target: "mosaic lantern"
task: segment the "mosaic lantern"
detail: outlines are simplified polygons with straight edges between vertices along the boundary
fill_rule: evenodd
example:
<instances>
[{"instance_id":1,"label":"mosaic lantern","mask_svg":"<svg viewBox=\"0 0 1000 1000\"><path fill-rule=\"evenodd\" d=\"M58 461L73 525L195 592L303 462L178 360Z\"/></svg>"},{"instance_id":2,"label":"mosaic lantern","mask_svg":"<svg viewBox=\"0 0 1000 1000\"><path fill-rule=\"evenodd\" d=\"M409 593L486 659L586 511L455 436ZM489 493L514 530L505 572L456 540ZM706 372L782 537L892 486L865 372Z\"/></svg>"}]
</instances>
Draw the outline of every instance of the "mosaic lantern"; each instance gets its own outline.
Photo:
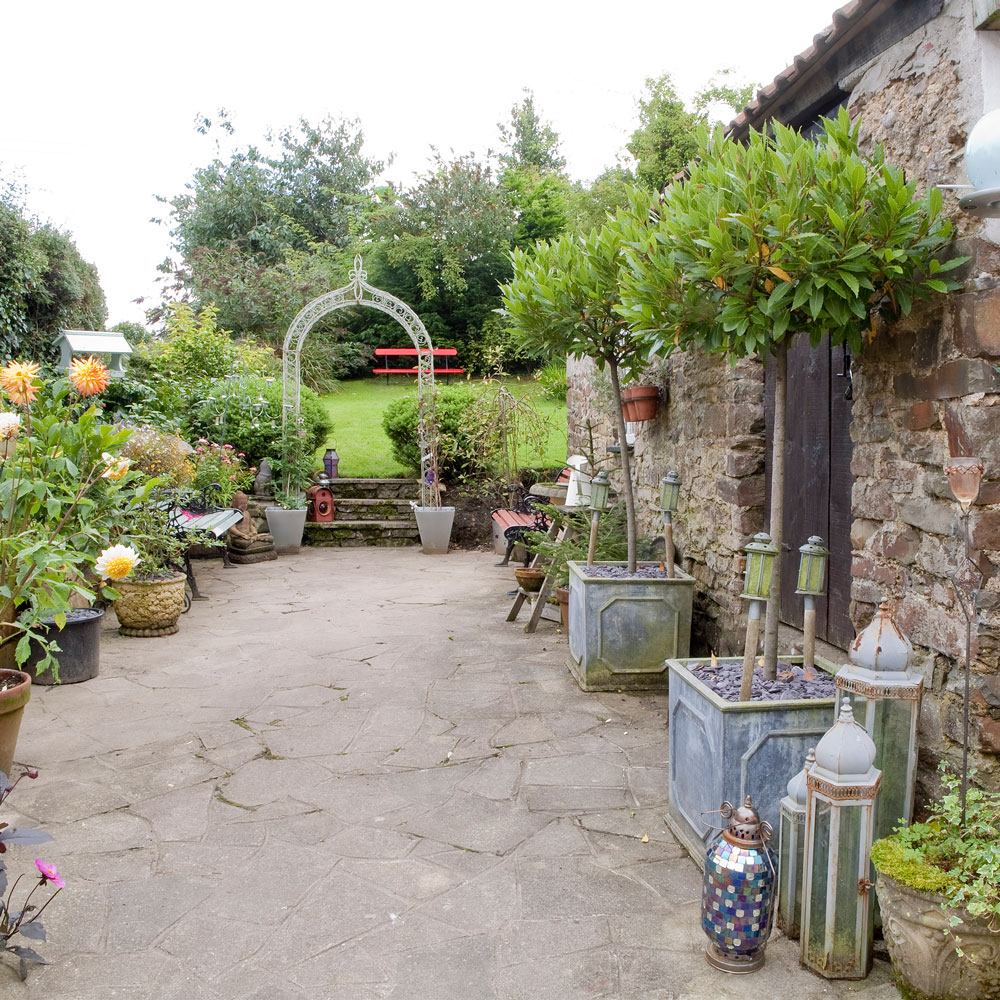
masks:
<instances>
[{"instance_id":1,"label":"mosaic lantern","mask_svg":"<svg viewBox=\"0 0 1000 1000\"><path fill-rule=\"evenodd\" d=\"M801 924L802 885L807 792L806 773L815 761L814 749L810 749L805 766L788 782L786 795L779 804L780 811L777 919L778 927L792 940L799 939Z\"/></svg>"},{"instance_id":2,"label":"mosaic lantern","mask_svg":"<svg viewBox=\"0 0 1000 1000\"><path fill-rule=\"evenodd\" d=\"M882 774L873 764L877 750L867 731L854 720L849 699L844 698L837 721L815 747L815 761L806 772L807 795L801 937L801 963L829 979L863 979L870 971L872 959L874 900L870 855L874 829L874 809Z\"/></svg>"},{"instance_id":3,"label":"mosaic lantern","mask_svg":"<svg viewBox=\"0 0 1000 1000\"><path fill-rule=\"evenodd\" d=\"M722 814L729 824L719 838L707 851L704 873L702 909L702 926L709 939L705 957L712 966L729 973L750 973L764 965L766 943L771 929L776 878L774 859L767 842L773 833L770 824L761 821L748 795L742 807L734 808L729 802L723 803Z\"/></svg>"},{"instance_id":4,"label":"mosaic lantern","mask_svg":"<svg viewBox=\"0 0 1000 1000\"><path fill-rule=\"evenodd\" d=\"M836 681L838 692L850 701L854 718L861 722L876 747L875 765L883 774L875 829L875 838L889 836L900 823L908 825L912 821L917 764L917 730L923 679L909 668L913 653L911 644L892 618L887 603L883 601L872 621L857 637L850 649L849 662L837 672Z\"/></svg>"}]
</instances>

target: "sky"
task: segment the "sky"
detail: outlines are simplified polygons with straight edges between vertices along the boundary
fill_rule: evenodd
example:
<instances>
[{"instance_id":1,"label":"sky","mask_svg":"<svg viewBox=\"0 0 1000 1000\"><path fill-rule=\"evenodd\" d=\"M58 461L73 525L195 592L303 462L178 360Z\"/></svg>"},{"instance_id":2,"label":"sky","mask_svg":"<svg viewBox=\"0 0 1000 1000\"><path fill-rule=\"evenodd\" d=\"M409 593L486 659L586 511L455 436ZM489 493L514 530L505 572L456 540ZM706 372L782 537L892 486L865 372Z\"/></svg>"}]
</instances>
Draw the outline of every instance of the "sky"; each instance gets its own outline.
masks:
<instances>
[{"instance_id":1,"label":"sky","mask_svg":"<svg viewBox=\"0 0 1000 1000\"><path fill-rule=\"evenodd\" d=\"M215 154L215 138L195 133L195 118L226 108L235 123L237 146L259 143L267 130L330 116L361 120L369 156L394 159L385 176L405 183L427 168L431 149L483 155L498 144L498 127L527 88L534 92L536 107L560 136L569 176L587 182L615 163L637 121L637 103L646 79L668 73L686 101L721 68L732 67L741 81L770 82L829 22L839 0L772 0L763 16L743 0L601 2L426 0L345 3L338 0L287 0L283 3L174 0L170 3L44 0L0 0L5 42L0 71L0 177L26 186L28 211L72 233L83 256L97 265L108 302L109 325L125 319L143 322L145 308L158 299L155 266L170 253L169 227L149 222L166 214L156 195L171 197Z\"/></svg>"}]
</instances>

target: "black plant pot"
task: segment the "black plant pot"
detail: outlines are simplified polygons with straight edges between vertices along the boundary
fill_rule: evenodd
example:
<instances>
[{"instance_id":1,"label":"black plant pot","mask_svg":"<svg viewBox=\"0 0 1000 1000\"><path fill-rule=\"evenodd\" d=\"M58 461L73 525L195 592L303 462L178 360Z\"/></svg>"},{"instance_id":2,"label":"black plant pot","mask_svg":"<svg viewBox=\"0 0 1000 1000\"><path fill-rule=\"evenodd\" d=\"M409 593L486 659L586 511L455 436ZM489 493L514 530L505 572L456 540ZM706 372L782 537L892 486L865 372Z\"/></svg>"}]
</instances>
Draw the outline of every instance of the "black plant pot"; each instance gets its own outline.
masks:
<instances>
[{"instance_id":1,"label":"black plant pot","mask_svg":"<svg viewBox=\"0 0 1000 1000\"><path fill-rule=\"evenodd\" d=\"M105 613L102 609L76 609L67 613L65 627L60 631L52 618L42 619L46 624L43 632L60 646L60 652L53 654L59 665L58 682L64 684L81 682L92 678L98 674L100 634L102 621ZM36 670L36 665L43 657L43 652L35 644L29 657L22 669L30 675L34 684L49 685L57 683L50 667L39 674Z\"/></svg>"}]
</instances>

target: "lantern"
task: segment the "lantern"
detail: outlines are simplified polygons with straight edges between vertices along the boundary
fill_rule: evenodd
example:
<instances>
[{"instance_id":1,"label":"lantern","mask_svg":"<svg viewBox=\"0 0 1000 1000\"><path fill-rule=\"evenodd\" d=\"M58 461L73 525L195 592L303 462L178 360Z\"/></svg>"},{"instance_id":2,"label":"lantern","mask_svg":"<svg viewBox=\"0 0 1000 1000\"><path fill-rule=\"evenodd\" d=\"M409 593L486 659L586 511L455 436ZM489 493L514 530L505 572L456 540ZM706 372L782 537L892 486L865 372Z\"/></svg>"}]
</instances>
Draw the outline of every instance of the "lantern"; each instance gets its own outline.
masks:
<instances>
[{"instance_id":1,"label":"lantern","mask_svg":"<svg viewBox=\"0 0 1000 1000\"><path fill-rule=\"evenodd\" d=\"M815 597L823 595L829 550L824 547L820 535L809 536L806 544L800 547L800 560L797 593L804 597L803 636L803 669L811 671L815 660L816 622L816 608Z\"/></svg>"},{"instance_id":2,"label":"lantern","mask_svg":"<svg viewBox=\"0 0 1000 1000\"><path fill-rule=\"evenodd\" d=\"M948 478L951 491L960 504L964 515L968 514L970 507L977 498L984 469L981 459L972 457L952 457L944 466L944 470Z\"/></svg>"},{"instance_id":3,"label":"lantern","mask_svg":"<svg viewBox=\"0 0 1000 1000\"><path fill-rule=\"evenodd\" d=\"M337 478L338 474L339 456L334 448L328 448L324 454L323 461L324 469L327 479Z\"/></svg>"},{"instance_id":4,"label":"lantern","mask_svg":"<svg viewBox=\"0 0 1000 1000\"><path fill-rule=\"evenodd\" d=\"M608 475L606 471L601 471L591 480L590 502L589 506L592 511L602 513L607 511L609 507L609 500L610 484Z\"/></svg>"},{"instance_id":5,"label":"lantern","mask_svg":"<svg viewBox=\"0 0 1000 1000\"><path fill-rule=\"evenodd\" d=\"M672 513L678 508L681 479L676 471L671 470L661 481L660 506L664 521L664 532L665 554L664 560L669 578L675 578L675 554L672 531Z\"/></svg>"},{"instance_id":6,"label":"lantern","mask_svg":"<svg viewBox=\"0 0 1000 1000\"><path fill-rule=\"evenodd\" d=\"M959 204L962 209L980 218L991 218L1000 216L1000 121L1000 109L985 114L974 126L967 139L965 157L967 174L976 191L961 198Z\"/></svg>"},{"instance_id":7,"label":"lantern","mask_svg":"<svg viewBox=\"0 0 1000 1000\"><path fill-rule=\"evenodd\" d=\"M908 825L912 819L917 763L917 729L923 678L909 669L912 658L912 645L891 617L887 602L882 602L873 620L857 637L850 647L849 662L837 672L836 681L838 692L850 701L854 718L861 722L876 746L875 765L883 774L877 817L875 838L889 836L900 823Z\"/></svg>"},{"instance_id":8,"label":"lantern","mask_svg":"<svg viewBox=\"0 0 1000 1000\"><path fill-rule=\"evenodd\" d=\"M307 505L307 520L315 523L330 522L334 521L334 507L332 491L323 483L311 485L306 491Z\"/></svg>"},{"instance_id":9,"label":"lantern","mask_svg":"<svg viewBox=\"0 0 1000 1000\"><path fill-rule=\"evenodd\" d=\"M766 844L772 834L770 824L761 821L748 795L742 807L735 808L728 802L722 804L722 816L730 821L721 836L707 851L704 872L702 906L702 927L709 939L706 949L708 963L721 970L733 973L749 973L763 967L767 940L771 930L776 873L772 853Z\"/></svg>"},{"instance_id":10,"label":"lantern","mask_svg":"<svg viewBox=\"0 0 1000 1000\"><path fill-rule=\"evenodd\" d=\"M801 923L801 908L807 790L806 785L806 773L815 761L814 749L810 749L805 766L787 783L787 794L779 803L780 824L779 829L777 923L789 939L795 940L799 938Z\"/></svg>"},{"instance_id":11,"label":"lantern","mask_svg":"<svg viewBox=\"0 0 1000 1000\"><path fill-rule=\"evenodd\" d=\"M854 720L849 699L844 699L836 722L815 747L815 761L806 772L807 795L801 937L801 963L829 979L862 979L870 972L872 956L874 901L872 890L870 853L874 830L874 809L882 774L873 764L877 751L869 734Z\"/></svg>"},{"instance_id":12,"label":"lantern","mask_svg":"<svg viewBox=\"0 0 1000 1000\"><path fill-rule=\"evenodd\" d=\"M769 598L774 565L778 550L767 533L762 532L755 535L753 539L743 550L746 555L746 565L743 598L750 601L740 697L740 701L750 701L752 693L753 664L759 638L761 616L764 605Z\"/></svg>"}]
</instances>

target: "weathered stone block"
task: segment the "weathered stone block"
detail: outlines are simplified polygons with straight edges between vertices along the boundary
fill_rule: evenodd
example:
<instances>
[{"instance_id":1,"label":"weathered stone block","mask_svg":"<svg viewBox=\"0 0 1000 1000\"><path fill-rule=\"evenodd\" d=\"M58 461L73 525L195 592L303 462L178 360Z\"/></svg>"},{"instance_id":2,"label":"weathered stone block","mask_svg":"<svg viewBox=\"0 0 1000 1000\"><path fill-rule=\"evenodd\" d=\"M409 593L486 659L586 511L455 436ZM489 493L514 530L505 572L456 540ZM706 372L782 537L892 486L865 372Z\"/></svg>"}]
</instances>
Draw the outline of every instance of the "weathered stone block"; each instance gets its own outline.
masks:
<instances>
[{"instance_id":1,"label":"weathered stone block","mask_svg":"<svg viewBox=\"0 0 1000 1000\"><path fill-rule=\"evenodd\" d=\"M763 448L758 448L743 450L731 450L727 453L725 471L727 476L734 477L742 477L755 475L763 472L764 464L764 455Z\"/></svg>"},{"instance_id":2,"label":"weathered stone block","mask_svg":"<svg viewBox=\"0 0 1000 1000\"><path fill-rule=\"evenodd\" d=\"M875 550L880 554L888 558L904 564L912 563L916 557L920 547L920 535L911 527L907 526L897 531L887 528L879 537Z\"/></svg>"},{"instance_id":3,"label":"weathered stone block","mask_svg":"<svg viewBox=\"0 0 1000 1000\"><path fill-rule=\"evenodd\" d=\"M887 484L875 481L858 480L854 484L852 491L852 512L857 516L865 517L878 520L888 520L894 518L896 511L896 503Z\"/></svg>"},{"instance_id":4,"label":"weathered stone block","mask_svg":"<svg viewBox=\"0 0 1000 1000\"><path fill-rule=\"evenodd\" d=\"M943 535L953 534L956 526L955 510L949 506L929 498L912 498L902 502L899 506L899 519L921 530Z\"/></svg>"},{"instance_id":5,"label":"weathered stone block","mask_svg":"<svg viewBox=\"0 0 1000 1000\"><path fill-rule=\"evenodd\" d=\"M971 518L970 537L973 548L986 549L992 551L1000 551L1000 510L981 509L974 512Z\"/></svg>"},{"instance_id":6,"label":"weathered stone block","mask_svg":"<svg viewBox=\"0 0 1000 1000\"><path fill-rule=\"evenodd\" d=\"M904 412L902 420L904 426L910 430L920 430L932 427L938 424L939 420L936 408L931 401L923 401L915 404Z\"/></svg>"},{"instance_id":7,"label":"weathered stone block","mask_svg":"<svg viewBox=\"0 0 1000 1000\"><path fill-rule=\"evenodd\" d=\"M962 353L971 357L1000 357L1000 289L993 288L955 297L958 308L958 321L955 333L956 346Z\"/></svg>"},{"instance_id":8,"label":"weathered stone block","mask_svg":"<svg viewBox=\"0 0 1000 1000\"><path fill-rule=\"evenodd\" d=\"M941 365L928 376L916 376L906 373L896 375L894 379L894 389L897 396L907 399L935 400L958 397L980 392L1000 392L1000 369L984 360L972 359L961 359Z\"/></svg>"},{"instance_id":9,"label":"weathered stone block","mask_svg":"<svg viewBox=\"0 0 1000 1000\"><path fill-rule=\"evenodd\" d=\"M875 533L879 527L879 522L875 521L858 518L852 522L851 531L851 545L853 550L860 550L864 548L868 541Z\"/></svg>"},{"instance_id":10,"label":"weathered stone block","mask_svg":"<svg viewBox=\"0 0 1000 1000\"><path fill-rule=\"evenodd\" d=\"M898 568L880 564L868 559L853 559L851 570L851 574L853 578L869 580L882 585L884 589L890 590L898 584L900 579L900 572Z\"/></svg>"},{"instance_id":11,"label":"weathered stone block","mask_svg":"<svg viewBox=\"0 0 1000 1000\"><path fill-rule=\"evenodd\" d=\"M736 479L728 477L722 477L717 480L716 489L718 499L724 502L744 507L751 507L763 505L765 496L765 481L763 475L755 475Z\"/></svg>"}]
</instances>

